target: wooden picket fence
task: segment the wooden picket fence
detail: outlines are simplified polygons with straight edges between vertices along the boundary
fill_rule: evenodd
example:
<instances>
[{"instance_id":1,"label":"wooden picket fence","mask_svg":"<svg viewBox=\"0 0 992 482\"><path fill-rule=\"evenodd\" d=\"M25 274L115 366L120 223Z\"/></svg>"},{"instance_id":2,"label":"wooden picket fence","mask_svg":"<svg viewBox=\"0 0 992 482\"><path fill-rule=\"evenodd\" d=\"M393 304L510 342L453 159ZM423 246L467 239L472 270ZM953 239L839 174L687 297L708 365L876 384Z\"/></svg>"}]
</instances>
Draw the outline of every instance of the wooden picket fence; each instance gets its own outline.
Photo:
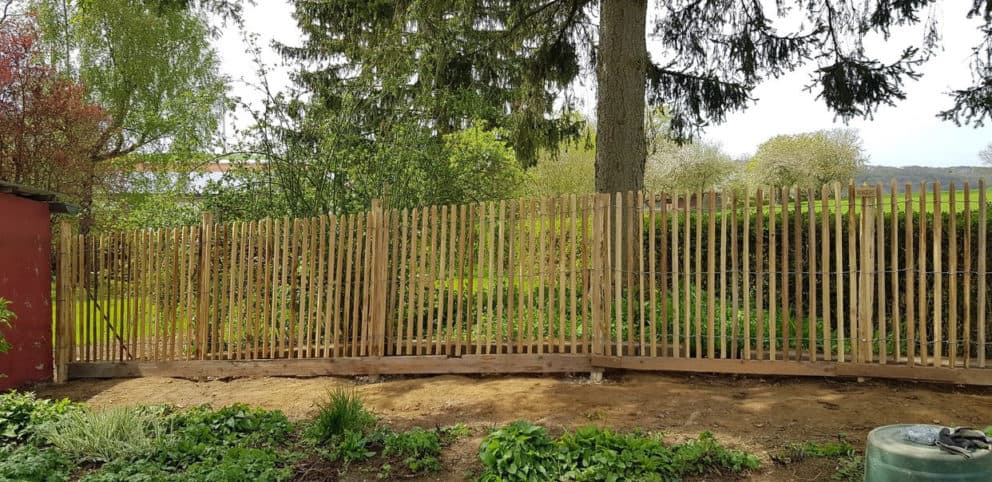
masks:
<instances>
[{"instance_id":1,"label":"wooden picket fence","mask_svg":"<svg viewBox=\"0 0 992 482\"><path fill-rule=\"evenodd\" d=\"M986 187L943 190L940 185L900 186L829 185L817 190L771 188L751 192L588 195L402 210L383 208L377 201L368 213L216 224L207 213L200 226L81 236L62 226L57 263L56 364L60 378L157 375L190 376L601 371L606 368L796 375L885 377L991 385L987 283L988 231Z\"/></svg>"}]
</instances>

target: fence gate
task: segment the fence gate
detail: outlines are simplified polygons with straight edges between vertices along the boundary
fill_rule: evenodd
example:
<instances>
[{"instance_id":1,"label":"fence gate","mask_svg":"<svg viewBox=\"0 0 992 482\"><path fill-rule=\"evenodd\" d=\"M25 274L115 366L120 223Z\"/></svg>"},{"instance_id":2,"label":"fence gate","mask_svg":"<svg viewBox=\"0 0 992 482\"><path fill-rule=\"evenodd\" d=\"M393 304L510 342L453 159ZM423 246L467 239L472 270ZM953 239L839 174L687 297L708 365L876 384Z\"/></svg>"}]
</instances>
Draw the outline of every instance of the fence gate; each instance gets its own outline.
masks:
<instances>
[{"instance_id":1,"label":"fence gate","mask_svg":"<svg viewBox=\"0 0 992 482\"><path fill-rule=\"evenodd\" d=\"M384 374L390 373L579 372L608 368L790 375L886 377L990 385L987 313L988 208L985 185L942 188L938 183L900 186L828 185L818 189L764 188L752 191L600 194L397 210L375 203L367 213L216 223L208 212L199 226L73 236L67 223L60 230L57 269L56 363L59 378L159 375L180 376Z\"/></svg>"}]
</instances>

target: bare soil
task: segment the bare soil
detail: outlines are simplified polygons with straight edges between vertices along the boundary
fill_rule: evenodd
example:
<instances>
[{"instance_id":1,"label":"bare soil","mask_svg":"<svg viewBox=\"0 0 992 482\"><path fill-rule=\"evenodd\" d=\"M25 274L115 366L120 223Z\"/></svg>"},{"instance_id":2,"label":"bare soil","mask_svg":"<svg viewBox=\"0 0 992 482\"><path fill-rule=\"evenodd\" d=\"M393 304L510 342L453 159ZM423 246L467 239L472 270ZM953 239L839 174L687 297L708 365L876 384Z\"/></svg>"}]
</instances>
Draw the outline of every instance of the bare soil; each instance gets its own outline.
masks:
<instances>
[{"instance_id":1,"label":"bare soil","mask_svg":"<svg viewBox=\"0 0 992 482\"><path fill-rule=\"evenodd\" d=\"M871 428L894 423L930 423L984 427L992 424L992 389L898 382L779 378L745 378L726 376L690 376L635 373L608 373L603 384L589 384L584 377L536 376L484 376L384 377L380 380L336 378L264 378L198 381L164 378L77 380L64 385L39 386L36 390L41 397L65 397L97 406L168 403L183 407L209 403L217 407L238 402L284 411L292 420L310 417L315 403L333 387L353 387L385 422L397 428L445 426L461 422L473 429L473 434L448 448L442 460L445 470L427 480L468 480L479 473L478 445L487 430L521 418L546 427L555 434L590 423L615 429L660 432L672 443L696 436L703 431L712 431L723 444L757 453L762 458L763 468L749 477L758 481L829 480L837 462L831 459L808 460L783 466L771 461L768 454L791 442L832 441L844 435L860 450ZM375 474L354 474L355 480L374 479Z\"/></svg>"}]
</instances>

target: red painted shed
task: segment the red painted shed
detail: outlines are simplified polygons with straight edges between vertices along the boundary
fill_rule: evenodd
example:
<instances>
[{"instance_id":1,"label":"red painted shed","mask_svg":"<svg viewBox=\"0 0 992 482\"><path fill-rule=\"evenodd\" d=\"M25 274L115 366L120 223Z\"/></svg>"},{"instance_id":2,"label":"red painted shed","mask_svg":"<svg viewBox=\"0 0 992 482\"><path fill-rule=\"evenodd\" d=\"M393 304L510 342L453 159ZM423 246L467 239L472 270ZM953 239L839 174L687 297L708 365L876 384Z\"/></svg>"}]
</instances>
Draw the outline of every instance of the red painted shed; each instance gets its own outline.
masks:
<instances>
[{"instance_id":1,"label":"red painted shed","mask_svg":"<svg viewBox=\"0 0 992 482\"><path fill-rule=\"evenodd\" d=\"M9 309L16 314L12 328L4 329L4 335L12 346L9 352L0 356L0 391L53 379L52 312L52 275L51 212L72 212L72 207L58 201L56 194L0 181L0 296L10 301Z\"/></svg>"}]
</instances>

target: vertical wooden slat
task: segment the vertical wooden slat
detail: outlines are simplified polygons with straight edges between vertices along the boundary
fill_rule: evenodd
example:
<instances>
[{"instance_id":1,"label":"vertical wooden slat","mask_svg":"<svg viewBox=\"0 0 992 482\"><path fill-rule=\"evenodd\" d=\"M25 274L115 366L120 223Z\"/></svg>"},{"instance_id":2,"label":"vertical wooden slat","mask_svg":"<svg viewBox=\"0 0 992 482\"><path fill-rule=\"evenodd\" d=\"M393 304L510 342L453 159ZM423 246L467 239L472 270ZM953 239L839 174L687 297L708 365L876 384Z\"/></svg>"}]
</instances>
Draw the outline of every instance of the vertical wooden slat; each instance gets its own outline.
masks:
<instances>
[{"instance_id":1,"label":"vertical wooden slat","mask_svg":"<svg viewBox=\"0 0 992 482\"><path fill-rule=\"evenodd\" d=\"M857 258L856 231L856 223L855 219L856 203L855 189L852 181L848 186L848 271L849 275L848 290L849 306L848 306L850 345L852 361L860 359L860 333L857 322L858 318L857 308L858 304Z\"/></svg>"},{"instance_id":2,"label":"vertical wooden slat","mask_svg":"<svg viewBox=\"0 0 992 482\"><path fill-rule=\"evenodd\" d=\"M716 295L715 289L716 281L715 274L717 253L716 255L715 204L715 193L711 191L707 193L708 206L707 235L707 344L706 348L707 358L716 358L715 347L716 332L714 324Z\"/></svg>"},{"instance_id":3,"label":"vertical wooden slat","mask_svg":"<svg viewBox=\"0 0 992 482\"><path fill-rule=\"evenodd\" d=\"M987 212L986 187L984 179L979 179L979 207L977 259L978 278L977 295L977 346L978 364L979 368L985 368L987 347L986 342L986 314L987 308L986 304L987 276L987 258L988 254L987 247Z\"/></svg>"},{"instance_id":4,"label":"vertical wooden slat","mask_svg":"<svg viewBox=\"0 0 992 482\"><path fill-rule=\"evenodd\" d=\"M576 198L574 194L568 196L569 240L568 248L569 258L568 270L569 282L569 314L571 323L570 330L570 337L571 347L569 352L573 354L577 353L577 347L578 337L577 330L579 326L578 320L581 316L577 311L578 306L577 299L577 279L580 273L577 264L577 251L580 245L580 241L577 237L577 223L576 219L578 206ZM501 201L500 218L500 242L498 266L502 266L503 206ZM502 297L500 297L497 304L501 306ZM500 269L499 278L502 279L502 269Z\"/></svg>"},{"instance_id":5,"label":"vertical wooden slat","mask_svg":"<svg viewBox=\"0 0 992 482\"><path fill-rule=\"evenodd\" d=\"M921 362L924 366L929 364L928 349L928 336L926 323L928 288L926 276L927 272L927 208L926 203L927 193L926 184L921 181L919 199L919 224L918 257L919 262L918 275L918 303L919 331L918 329Z\"/></svg>"},{"instance_id":6,"label":"vertical wooden slat","mask_svg":"<svg viewBox=\"0 0 992 482\"><path fill-rule=\"evenodd\" d=\"M832 361L831 313L830 286L830 240L829 205L829 194L828 187L825 183L820 189L820 220L821 258L820 263L821 305L822 338L823 342L822 354L825 361Z\"/></svg>"},{"instance_id":7,"label":"vertical wooden slat","mask_svg":"<svg viewBox=\"0 0 992 482\"><path fill-rule=\"evenodd\" d=\"M369 344L368 330L371 312L370 306L371 302L370 295L373 288L371 281L373 258L371 251L374 237L372 232L375 222L371 211L359 214L358 242L356 242L356 278L353 311L353 321L351 333L352 345L351 356L365 356Z\"/></svg>"},{"instance_id":8,"label":"vertical wooden slat","mask_svg":"<svg viewBox=\"0 0 992 482\"><path fill-rule=\"evenodd\" d=\"M591 353L592 347L592 310L596 308L591 306L592 302L593 278L593 251L598 245L592 231L598 215L594 213L596 208L595 195L582 196L579 201L582 210L581 215L581 237L582 241L581 266L581 277L580 281L582 292L581 308L582 318L582 341L583 353Z\"/></svg>"},{"instance_id":9,"label":"vertical wooden slat","mask_svg":"<svg viewBox=\"0 0 992 482\"><path fill-rule=\"evenodd\" d=\"M949 271L948 280L949 284L947 328L948 336L948 361L951 368L956 367L957 360L958 302L958 255L956 189L952 181L949 186L949 203L948 232L949 236L948 247L948 267Z\"/></svg>"},{"instance_id":10,"label":"vertical wooden slat","mask_svg":"<svg viewBox=\"0 0 992 482\"><path fill-rule=\"evenodd\" d=\"M846 355L844 320L844 277L843 254L842 215L841 211L842 205L840 183L835 181L833 185L834 233L835 277L837 340L837 354L836 359L840 362L844 362Z\"/></svg>"},{"instance_id":11,"label":"vertical wooden slat","mask_svg":"<svg viewBox=\"0 0 992 482\"><path fill-rule=\"evenodd\" d=\"M504 317L504 291L513 289L513 283L506 284L504 261L506 246L506 222L507 210L506 201L499 202L496 260L496 276L495 280L496 298L496 322L499 329L500 345L496 353L507 354L512 352L511 342L512 338L512 322ZM574 235L574 205L573 207L573 237ZM573 348L574 346L574 316L573 318ZM513 210L512 203L509 210ZM574 252L572 265L574 266ZM511 248L512 246L512 235L511 237Z\"/></svg>"},{"instance_id":12,"label":"vertical wooden slat","mask_svg":"<svg viewBox=\"0 0 992 482\"><path fill-rule=\"evenodd\" d=\"M764 293L764 220L763 197L762 188L756 190L757 217L756 235L757 239L756 246L755 278L756 286L755 308L757 316L755 337L757 338L756 354L758 359L763 359L763 346L765 322L764 313L765 302ZM744 285L745 336L746 340L745 349L745 359L750 360L751 337L747 333L750 329L750 298L749 277L750 271L746 265ZM745 197L745 235L744 256L746 263L750 263L749 249L750 245L750 197ZM769 242L773 239L773 228L769 232Z\"/></svg>"},{"instance_id":13,"label":"vertical wooden slat","mask_svg":"<svg viewBox=\"0 0 992 482\"><path fill-rule=\"evenodd\" d=\"M538 258L536 263L538 270L538 297L535 308L538 315L537 330L537 353L544 353L549 341L551 320L549 315L545 326L545 312L552 305L545 299L546 278L549 278L546 248L549 229L545 228L545 221L553 218L549 213L548 199L544 199L537 203L539 211L535 217L536 225L535 234L538 240ZM480 238L480 274L483 260L481 247L482 243ZM481 303L478 308L481 310Z\"/></svg>"},{"instance_id":14,"label":"vertical wooden slat","mask_svg":"<svg viewBox=\"0 0 992 482\"><path fill-rule=\"evenodd\" d=\"M703 217L704 201L702 191L696 193L695 201L696 203L695 242L694 285L695 305L694 303L695 353L695 358L703 358L702 331L702 301L703 253L702 254L703 245L702 235L703 229Z\"/></svg>"},{"instance_id":15,"label":"vertical wooden slat","mask_svg":"<svg viewBox=\"0 0 992 482\"><path fill-rule=\"evenodd\" d=\"M662 356L669 356L668 346L669 302L668 287L670 282L669 259L667 213L669 209L667 200L669 195L663 192L660 196L661 206L659 219L660 237L660 269L661 275L660 280L661 314L661 352ZM652 303L652 314L656 311L654 303Z\"/></svg>"},{"instance_id":16,"label":"vertical wooden slat","mask_svg":"<svg viewBox=\"0 0 992 482\"><path fill-rule=\"evenodd\" d=\"M808 224L807 231L807 249L808 271L807 278L808 300L808 324L807 328L808 346L808 359L812 362L817 361L817 335L816 330L817 296L816 290L817 270L817 260L816 251L817 247L816 228L815 197L813 189L807 189Z\"/></svg>"},{"instance_id":17,"label":"vertical wooden slat","mask_svg":"<svg viewBox=\"0 0 992 482\"><path fill-rule=\"evenodd\" d=\"M965 368L970 368L972 353L971 348L972 338L971 334L972 320L972 299L971 295L972 279L972 211L970 183L966 180L963 185L964 223L963 255L964 259L963 276L963 300L962 304L964 309L963 318L963 351L962 356Z\"/></svg>"},{"instance_id":18,"label":"vertical wooden slat","mask_svg":"<svg viewBox=\"0 0 992 482\"><path fill-rule=\"evenodd\" d=\"M424 208L421 220L421 226L419 234L421 239L420 256L418 269L416 310L413 322L414 354L419 355L424 354L424 311L426 304L427 291L429 287L430 277L428 259L433 250L434 239L430 236L430 231L436 224L434 220L434 212L429 208Z\"/></svg>"},{"instance_id":19,"label":"vertical wooden slat","mask_svg":"<svg viewBox=\"0 0 992 482\"><path fill-rule=\"evenodd\" d=\"M900 363L902 356L902 328L899 280L899 245L898 222L899 218L898 191L896 182L894 178L890 182L890 239L889 243L890 249L890 282L892 305L892 327L894 339L894 351L893 356L896 363Z\"/></svg>"},{"instance_id":20,"label":"vertical wooden slat","mask_svg":"<svg viewBox=\"0 0 992 482\"><path fill-rule=\"evenodd\" d=\"M768 328L769 360L776 360L777 335L777 309L776 284L778 276L777 265L778 252L777 247L778 235L776 227L777 214L775 204L781 196L777 194L782 189L772 189L769 194L768 235L768 296L767 305L769 312ZM763 337L765 333L759 329ZM759 358L761 353L759 348ZM759 219L761 214L759 210Z\"/></svg>"},{"instance_id":21,"label":"vertical wooden slat","mask_svg":"<svg viewBox=\"0 0 992 482\"><path fill-rule=\"evenodd\" d=\"M623 309L622 298L623 276L622 270L624 266L622 255L623 250L624 201L622 193L616 193L614 202L615 210L613 221L615 232L615 236L612 251L607 250L614 255L614 273L613 284L615 311L612 320L615 330L616 339L615 356L623 356Z\"/></svg>"},{"instance_id":22,"label":"vertical wooden slat","mask_svg":"<svg viewBox=\"0 0 992 482\"><path fill-rule=\"evenodd\" d=\"M456 339L455 352L456 356L461 356L463 349L463 328L465 320L462 315L468 311L463 309L466 300L465 291L465 265L467 260L470 259L466 251L466 239L468 235L468 206L462 204L459 208L459 241L458 254L459 258L458 279L458 290L459 296L457 300L456 314L455 318L456 328L455 341Z\"/></svg>"},{"instance_id":23,"label":"vertical wooden slat","mask_svg":"<svg viewBox=\"0 0 992 482\"><path fill-rule=\"evenodd\" d=\"M684 202L683 215L683 249L682 253L683 263L683 271L684 275L682 292L684 313L683 318L683 334L684 356L688 358L691 356L693 331L691 327L691 321L693 309L691 302L692 298L690 293L692 278L690 248L690 230L692 225L690 214L692 194L686 193Z\"/></svg>"},{"instance_id":24,"label":"vertical wooden slat","mask_svg":"<svg viewBox=\"0 0 992 482\"><path fill-rule=\"evenodd\" d=\"M731 220L730 224L731 236L731 293L732 307L730 313L732 325L730 352L729 358L738 359L741 355L739 351L740 321L740 297L739 274L740 266L739 251L740 247L739 238L739 219L738 212L739 206L738 202L737 191L733 190L731 194ZM745 290L744 294L746 298L750 298L750 292ZM745 188L743 193L746 198L750 195ZM745 266L749 259L745 256Z\"/></svg>"},{"instance_id":25,"label":"vertical wooden slat","mask_svg":"<svg viewBox=\"0 0 992 482\"><path fill-rule=\"evenodd\" d=\"M337 230L335 234L335 253L334 295L332 329L333 333L332 338L332 357L343 356L343 339L342 316L344 312L344 291L346 290L345 275L343 271L346 267L345 261L349 222L347 215L337 216Z\"/></svg>"},{"instance_id":26,"label":"vertical wooden slat","mask_svg":"<svg viewBox=\"0 0 992 482\"><path fill-rule=\"evenodd\" d=\"M626 279L626 291L628 300L626 314L626 345L632 355L635 341L634 332L634 315L633 307L635 298L634 293L635 286L634 279L635 264L634 259L635 250L634 247L634 214L635 210L634 203L634 195L632 191L626 191L625 207L623 214L622 221L626 228L626 245L624 249L626 256L626 263L623 267L627 274ZM619 324L618 327L618 339L621 339L620 334ZM623 356L623 350L619 354Z\"/></svg>"},{"instance_id":27,"label":"vertical wooden slat","mask_svg":"<svg viewBox=\"0 0 992 482\"><path fill-rule=\"evenodd\" d=\"M428 322L426 328L426 352L432 354L439 354L441 338L440 328L438 324L441 319L437 314L441 312L443 307L444 283L447 259L445 255L445 247L447 235L447 206L442 206L439 219L436 207L432 208L432 236L439 232L440 239L432 237L432 255L429 284L429 299L427 315ZM434 329L434 325L438 325L438 334ZM437 312L435 312L435 303L437 307Z\"/></svg>"},{"instance_id":28,"label":"vertical wooden slat","mask_svg":"<svg viewBox=\"0 0 992 482\"><path fill-rule=\"evenodd\" d=\"M449 230L452 225L449 221L449 217L453 217L456 206L441 206L441 238L439 249L441 259L438 275L438 288L437 314L432 325L437 324L437 331L434 337L434 354L447 353L447 345L444 332L445 324L451 318L444 316L445 301L451 306L452 291L450 289L453 285L449 264L453 266L453 261L451 256L450 241L455 235L455 230Z\"/></svg>"},{"instance_id":29,"label":"vertical wooden slat","mask_svg":"<svg viewBox=\"0 0 992 482\"><path fill-rule=\"evenodd\" d=\"M636 223L638 236L635 242L637 247L638 281L638 289L639 339L639 348L638 355L645 356L647 352L646 343L646 337L647 325L645 309L645 291L646 261L644 241L645 237L644 215L643 211L644 205L644 195L643 191L638 191L636 195L636 202L633 208L634 222Z\"/></svg>"},{"instance_id":30,"label":"vertical wooden slat","mask_svg":"<svg viewBox=\"0 0 992 482\"><path fill-rule=\"evenodd\" d=\"M558 262L558 318L557 322L558 330L558 353L565 353L565 343L567 338L568 324L566 318L567 293L566 268L565 262L567 258L568 249L567 238L568 233L567 226L567 197L559 197L555 199L558 215L558 228L552 223L551 229L552 233L557 233L558 242L556 255ZM489 277L493 277L493 258L491 253Z\"/></svg>"},{"instance_id":31,"label":"vertical wooden slat","mask_svg":"<svg viewBox=\"0 0 992 482\"><path fill-rule=\"evenodd\" d=\"M791 319L789 299L790 266L789 262L790 246L789 204L791 188L780 189L781 197L781 264L779 268L781 273L780 321L781 325L780 334L781 340L782 360L788 360L790 356L792 335L791 330ZM798 245L798 239L793 241Z\"/></svg>"},{"instance_id":32,"label":"vertical wooden slat","mask_svg":"<svg viewBox=\"0 0 992 482\"><path fill-rule=\"evenodd\" d=\"M309 221L309 247L307 255L309 260L308 271L308 277L306 323L304 331L304 346L303 357L308 358L314 357L319 331L320 296L318 278L319 264L322 260L319 238L322 224L326 222L322 217L311 217ZM382 257L377 262L385 263L388 259L388 253L379 253ZM376 306L381 307L385 304L380 302Z\"/></svg>"},{"instance_id":33,"label":"vertical wooden slat","mask_svg":"<svg viewBox=\"0 0 992 482\"><path fill-rule=\"evenodd\" d=\"M445 318L447 322L445 328L445 354L451 354L454 352L455 334L455 297L458 296L458 283L460 283L459 264L455 259L458 245L458 206L451 206L449 214L448 257L449 271L447 307Z\"/></svg>"},{"instance_id":34,"label":"vertical wooden slat","mask_svg":"<svg viewBox=\"0 0 992 482\"><path fill-rule=\"evenodd\" d=\"M352 309L352 277L355 272L354 254L357 243L356 238L356 232L357 216L354 214L349 214L345 236L345 259L343 267L344 285L344 291L342 301L342 318L340 326L341 344L340 342L341 356L352 356L349 352L354 341L350 337L353 320Z\"/></svg>"},{"instance_id":35,"label":"vertical wooden slat","mask_svg":"<svg viewBox=\"0 0 992 482\"><path fill-rule=\"evenodd\" d=\"M522 298L522 285L518 280L521 274L522 266L520 259L522 255L522 229L520 229L520 214L523 209L523 201L511 201L509 212L507 242L508 247L507 274L507 322L511 345L509 352L514 353L522 353L522 342L521 329L523 322L521 315L520 305Z\"/></svg>"},{"instance_id":36,"label":"vertical wooden slat","mask_svg":"<svg viewBox=\"0 0 992 482\"><path fill-rule=\"evenodd\" d=\"M406 344L403 354L408 356L413 354L414 330L416 307L416 294L419 281L418 244L418 240L422 240L425 237L418 227L420 213L420 209L414 208L411 215L409 226L409 235L410 245L408 257L408 263L410 266L410 273L409 278L404 277L409 287L407 294L407 312L405 328L406 334ZM404 234L404 239L408 236Z\"/></svg>"},{"instance_id":37,"label":"vertical wooden slat","mask_svg":"<svg viewBox=\"0 0 992 482\"><path fill-rule=\"evenodd\" d=\"M684 258L680 257L679 248L679 216L678 209L679 197L677 194L672 196L671 209L671 287L672 285L671 293L673 314L671 322L672 326L672 355L677 359L680 355L680 299L681 295L679 271L679 260Z\"/></svg>"},{"instance_id":38,"label":"vertical wooden slat","mask_svg":"<svg viewBox=\"0 0 992 482\"><path fill-rule=\"evenodd\" d=\"M500 353L500 340L502 329L502 321L497 314L497 298L501 299L501 290L499 285L500 281L496 273L497 237L497 224L502 220L496 218L500 214L497 210L497 202L488 204L488 234L487 238L488 256L488 268L484 278L487 292L486 307L487 329L486 327L487 341L484 352L491 352Z\"/></svg>"},{"instance_id":39,"label":"vertical wooden slat","mask_svg":"<svg viewBox=\"0 0 992 482\"><path fill-rule=\"evenodd\" d=\"M325 341L329 331L324 329L327 322L326 315L326 292L328 285L327 265L329 258L327 250L328 246L327 232L329 219L327 215L320 215L317 242L316 268L317 274L315 282L316 286L316 298L313 334L313 358L325 357L326 345ZM397 259L394 253L391 259ZM395 272L391 278L396 279Z\"/></svg>"},{"instance_id":40,"label":"vertical wooden slat","mask_svg":"<svg viewBox=\"0 0 992 482\"><path fill-rule=\"evenodd\" d=\"M724 359L728 358L726 333L727 298L726 294L727 288L727 250L728 246L727 231L728 201L727 194L729 194L725 192L720 194L720 255L719 270L720 274L719 297L719 303L720 309L718 318L720 325L720 358Z\"/></svg>"},{"instance_id":41,"label":"vertical wooden slat","mask_svg":"<svg viewBox=\"0 0 992 482\"><path fill-rule=\"evenodd\" d=\"M521 219L520 244L521 254L520 285L523 292L518 300L518 316L522 319L521 324L524 353L532 353L533 329L532 323L533 317L532 305L533 289L535 285L533 271L535 262L534 255L534 235L533 218L535 217L533 200L522 202Z\"/></svg>"},{"instance_id":42,"label":"vertical wooden slat","mask_svg":"<svg viewBox=\"0 0 992 482\"><path fill-rule=\"evenodd\" d=\"M915 299L914 295L915 283L914 277L915 269L915 251L913 245L914 241L913 226L914 219L913 210L912 184L906 183L904 191L905 219L904 217L905 229L906 277L905 282L906 296L905 300L906 312L906 350L909 366L914 366L916 362L916 352Z\"/></svg>"},{"instance_id":43,"label":"vertical wooden slat","mask_svg":"<svg viewBox=\"0 0 992 482\"><path fill-rule=\"evenodd\" d=\"M943 312L942 308L943 286L943 267L942 256L943 248L942 233L943 225L942 221L941 190L940 182L936 180L933 184L933 285L932 291L934 295L932 324L934 345L933 350L933 366L938 367L943 366Z\"/></svg>"},{"instance_id":44,"label":"vertical wooden slat","mask_svg":"<svg viewBox=\"0 0 992 482\"><path fill-rule=\"evenodd\" d=\"M878 362L884 365L887 361L887 348L888 332L886 311L886 293L885 258L886 254L884 212L882 183L876 183L875 189L876 217L875 221L876 243L876 276L875 280L877 289L876 299L878 332L879 336L878 345Z\"/></svg>"},{"instance_id":45,"label":"vertical wooden slat","mask_svg":"<svg viewBox=\"0 0 992 482\"><path fill-rule=\"evenodd\" d=\"M648 293L650 333L650 349L649 353L651 357L657 357L657 308L656 279L658 274L657 270L656 239L657 235L656 230L656 207L657 197L652 194L648 201L649 234L648 243Z\"/></svg>"}]
</instances>

